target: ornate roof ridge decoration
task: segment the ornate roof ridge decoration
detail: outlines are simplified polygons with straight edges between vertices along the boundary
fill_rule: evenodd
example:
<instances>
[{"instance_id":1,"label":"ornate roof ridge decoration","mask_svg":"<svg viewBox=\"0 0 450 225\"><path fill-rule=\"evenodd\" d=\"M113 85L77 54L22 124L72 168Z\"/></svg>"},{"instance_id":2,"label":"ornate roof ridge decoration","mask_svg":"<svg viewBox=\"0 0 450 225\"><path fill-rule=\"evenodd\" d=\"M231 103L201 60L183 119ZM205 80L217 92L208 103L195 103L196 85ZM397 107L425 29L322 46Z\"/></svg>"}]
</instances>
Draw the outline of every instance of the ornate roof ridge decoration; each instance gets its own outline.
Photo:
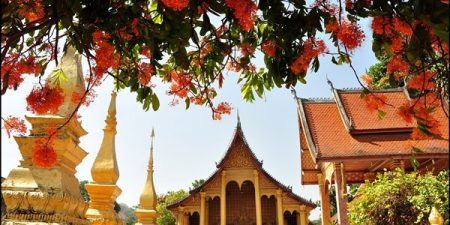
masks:
<instances>
[{"instance_id":1,"label":"ornate roof ridge decoration","mask_svg":"<svg viewBox=\"0 0 450 225\"><path fill-rule=\"evenodd\" d=\"M317 161L316 160L319 156L320 155L316 146L314 140L311 130L309 126L309 123L307 119L305 110L303 105L303 101L305 101L305 99L299 98L296 99L297 105L297 111L300 122L300 127L302 128L306 138L308 147L309 147L311 154L312 152L312 157L314 161L315 162Z\"/></svg>"},{"instance_id":2,"label":"ornate roof ridge decoration","mask_svg":"<svg viewBox=\"0 0 450 225\"><path fill-rule=\"evenodd\" d=\"M336 101L333 98L329 97L316 97L312 98L306 98L308 99L302 98L302 101L306 102L317 103L330 103Z\"/></svg>"},{"instance_id":3,"label":"ornate roof ridge decoration","mask_svg":"<svg viewBox=\"0 0 450 225\"><path fill-rule=\"evenodd\" d=\"M379 93L392 92L400 92L404 91L404 88L400 87L396 88L380 89L375 89L365 88L368 90L371 92ZM338 92L349 93L357 93L362 91L366 89L361 87L348 87L346 88L339 88L341 89L336 88L337 91L338 89Z\"/></svg>"},{"instance_id":4,"label":"ornate roof ridge decoration","mask_svg":"<svg viewBox=\"0 0 450 225\"><path fill-rule=\"evenodd\" d=\"M299 196L292 191L292 189L285 185L280 182L272 176L266 171L264 169L260 160L256 156L247 143L242 129L239 117L237 123L233 136L232 140L226 152L221 160L217 165L216 171L210 176L208 178L203 184L191 190L189 195L182 199L171 204L166 207L168 208L172 208L180 206L184 202L189 199L192 194L197 193L202 191L207 184L213 180L213 178L221 174L219 173L223 170L222 166L225 160L230 153L234 142L240 140L236 138L241 138L241 139L250 153L251 158L256 162L257 167L256 169L264 175L277 186L285 192L290 196L303 203L311 207L315 208L316 206L315 204Z\"/></svg>"}]
</instances>

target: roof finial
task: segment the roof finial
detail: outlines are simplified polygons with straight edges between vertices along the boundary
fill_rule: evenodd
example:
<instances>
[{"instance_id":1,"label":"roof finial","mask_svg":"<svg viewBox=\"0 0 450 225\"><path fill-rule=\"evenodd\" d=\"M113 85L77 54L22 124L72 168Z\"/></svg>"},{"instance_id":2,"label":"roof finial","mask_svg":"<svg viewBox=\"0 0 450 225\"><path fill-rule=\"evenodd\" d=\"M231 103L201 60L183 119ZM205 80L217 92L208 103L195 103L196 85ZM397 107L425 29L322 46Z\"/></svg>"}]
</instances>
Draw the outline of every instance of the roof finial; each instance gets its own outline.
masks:
<instances>
[{"instance_id":1,"label":"roof finial","mask_svg":"<svg viewBox=\"0 0 450 225\"><path fill-rule=\"evenodd\" d=\"M332 90L334 90L334 87L332 83L329 79L327 73L326 75L327 83L329 84Z\"/></svg>"},{"instance_id":2,"label":"roof finial","mask_svg":"<svg viewBox=\"0 0 450 225\"><path fill-rule=\"evenodd\" d=\"M240 115L239 114L239 109L237 109L237 127L241 127Z\"/></svg>"}]
</instances>

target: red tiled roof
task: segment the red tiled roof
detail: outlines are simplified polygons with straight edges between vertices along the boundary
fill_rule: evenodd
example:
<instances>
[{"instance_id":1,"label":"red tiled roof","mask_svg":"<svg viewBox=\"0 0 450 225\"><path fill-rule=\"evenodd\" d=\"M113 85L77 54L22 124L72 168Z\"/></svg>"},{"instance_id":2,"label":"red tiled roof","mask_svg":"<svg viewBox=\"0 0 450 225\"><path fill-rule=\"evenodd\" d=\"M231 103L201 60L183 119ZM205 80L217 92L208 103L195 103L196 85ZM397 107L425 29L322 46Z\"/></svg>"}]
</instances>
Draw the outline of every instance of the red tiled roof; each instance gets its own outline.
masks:
<instances>
[{"instance_id":1,"label":"red tiled roof","mask_svg":"<svg viewBox=\"0 0 450 225\"><path fill-rule=\"evenodd\" d=\"M406 128L410 128L414 127L413 123L407 123L397 115L398 107L408 102L408 99L403 91L379 91L372 93L376 96L386 96L386 106L382 107L382 111L387 112L383 119L379 119L377 111L370 111L361 95L361 90L350 91L342 90L337 90L338 97L337 99L341 101L345 111L340 113L346 113L351 121L352 127L355 130L374 130L385 129Z\"/></svg>"},{"instance_id":2,"label":"red tiled roof","mask_svg":"<svg viewBox=\"0 0 450 225\"><path fill-rule=\"evenodd\" d=\"M308 143L308 148L316 162L321 160L326 161L333 159L340 159L344 158L402 156L411 154L411 146L419 147L426 154L447 155L449 150L448 135L448 119L445 115L442 108L437 109L434 115L440 122L441 126L440 129L442 134L440 139L424 140L412 140L410 137L410 132L397 132L385 133L381 132L362 134L353 134L346 129L338 107L335 101L315 101L299 99L299 104L300 118L303 128L300 132L311 139L313 143ZM340 93L350 120L355 121L352 125L356 128L365 129L383 129L398 128L404 126L403 119L398 116L394 109L389 111L387 109L386 121L378 119L377 115L368 112L367 108L364 102L360 100L359 94L351 93ZM388 93L388 98L393 97L392 103L396 106L406 98L400 96L404 94L400 91Z\"/></svg>"}]
</instances>

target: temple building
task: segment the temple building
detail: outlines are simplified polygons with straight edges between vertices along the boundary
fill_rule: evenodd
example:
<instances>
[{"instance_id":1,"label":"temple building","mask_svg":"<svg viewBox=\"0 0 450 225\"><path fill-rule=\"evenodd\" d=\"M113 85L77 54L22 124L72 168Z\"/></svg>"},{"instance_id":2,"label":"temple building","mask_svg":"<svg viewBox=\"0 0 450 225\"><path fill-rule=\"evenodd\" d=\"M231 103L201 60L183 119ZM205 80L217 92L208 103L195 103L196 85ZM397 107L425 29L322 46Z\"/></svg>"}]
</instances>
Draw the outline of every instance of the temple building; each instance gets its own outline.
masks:
<instances>
[{"instance_id":1,"label":"temple building","mask_svg":"<svg viewBox=\"0 0 450 225\"><path fill-rule=\"evenodd\" d=\"M190 191L190 195L179 201L172 204L167 207L176 217L176 225L237 225L244 224L267 225L307 225L309 212L314 209L316 205L300 197L292 192L291 188L285 186L279 182L262 168L262 162L257 159L247 143L244 136L239 119L236 127L232 141L222 160L216 165L217 169L202 185Z\"/></svg>"},{"instance_id":2,"label":"temple building","mask_svg":"<svg viewBox=\"0 0 450 225\"><path fill-rule=\"evenodd\" d=\"M306 185L319 185L321 197L322 225L328 225L330 220L329 184L336 184L337 219L340 225L347 225L347 207L346 184L370 182L374 180L377 172L381 172L399 167L407 171L412 171L415 165L420 172L431 171L436 173L444 169L448 169L449 157L449 127L449 121L444 111L448 111L448 105L437 107L432 116L439 121L440 137L436 137L429 140L411 140L411 134L416 123L406 123L397 113L398 107L411 101L406 89L393 89L372 91L376 94L381 94L385 96L388 104L383 109L386 113L382 120L377 116L377 112L371 112L361 97L361 89L343 90L336 89L331 85L334 99L310 99L296 98L298 106L299 133L301 152L301 184ZM417 163L412 163L410 156L414 156ZM420 152L413 151L413 146L420 150Z\"/></svg>"}]
</instances>

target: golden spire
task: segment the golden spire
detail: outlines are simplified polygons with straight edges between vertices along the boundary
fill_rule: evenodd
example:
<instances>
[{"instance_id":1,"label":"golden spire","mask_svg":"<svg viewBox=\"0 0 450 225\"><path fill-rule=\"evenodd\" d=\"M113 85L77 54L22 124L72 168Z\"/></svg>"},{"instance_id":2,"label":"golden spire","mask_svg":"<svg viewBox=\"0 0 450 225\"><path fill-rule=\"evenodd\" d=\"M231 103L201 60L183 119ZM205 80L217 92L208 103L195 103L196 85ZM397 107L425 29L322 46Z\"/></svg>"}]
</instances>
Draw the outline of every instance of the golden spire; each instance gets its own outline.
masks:
<instances>
[{"instance_id":1,"label":"golden spire","mask_svg":"<svg viewBox=\"0 0 450 225\"><path fill-rule=\"evenodd\" d=\"M85 85L82 68L82 63L81 56L76 50L73 46L69 45L65 53L57 66L49 76L47 82L52 86L58 85L59 87L63 89L64 95L64 101L62 105L58 108L58 112L55 114L65 117L71 115L79 103L72 101L72 96L74 93L83 94L85 91Z\"/></svg>"},{"instance_id":2,"label":"golden spire","mask_svg":"<svg viewBox=\"0 0 450 225\"><path fill-rule=\"evenodd\" d=\"M99 151L92 167L91 173L94 183L113 184L117 182L119 176L119 172L117 164L115 149L115 145L116 125L117 125L116 118L116 92L113 91L111 95L111 99L106 120L105 119L106 125L104 129L104 135L102 143Z\"/></svg>"},{"instance_id":3,"label":"golden spire","mask_svg":"<svg viewBox=\"0 0 450 225\"><path fill-rule=\"evenodd\" d=\"M149 159L147 179L144 187L144 191L142 193L140 197L140 206L139 208L147 210L156 210L156 205L157 201L156 194L153 181L153 142L155 135L154 133L154 129L152 128L151 136L151 140L150 155Z\"/></svg>"}]
</instances>

